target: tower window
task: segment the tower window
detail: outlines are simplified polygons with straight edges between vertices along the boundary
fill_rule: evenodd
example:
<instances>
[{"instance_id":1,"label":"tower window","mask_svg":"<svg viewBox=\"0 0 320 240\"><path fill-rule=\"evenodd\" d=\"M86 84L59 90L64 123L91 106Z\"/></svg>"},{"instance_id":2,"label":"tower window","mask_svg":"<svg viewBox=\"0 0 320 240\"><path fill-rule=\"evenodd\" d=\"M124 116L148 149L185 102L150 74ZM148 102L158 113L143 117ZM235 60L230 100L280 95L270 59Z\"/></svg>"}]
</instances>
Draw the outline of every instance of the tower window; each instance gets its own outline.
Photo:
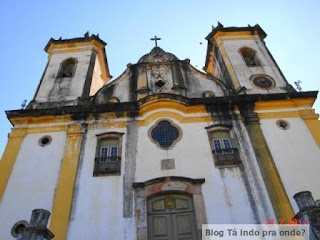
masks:
<instances>
[{"instance_id":1,"label":"tower window","mask_svg":"<svg viewBox=\"0 0 320 240\"><path fill-rule=\"evenodd\" d=\"M77 60L73 58L69 58L62 62L60 68L58 75L59 78L62 78L66 77L70 78L74 76L75 71L77 62Z\"/></svg>"},{"instance_id":2,"label":"tower window","mask_svg":"<svg viewBox=\"0 0 320 240\"><path fill-rule=\"evenodd\" d=\"M119 175L121 171L121 134L117 133L108 133L106 134L98 135L98 141L93 175L95 176L102 175Z\"/></svg>"},{"instance_id":3,"label":"tower window","mask_svg":"<svg viewBox=\"0 0 320 240\"><path fill-rule=\"evenodd\" d=\"M240 158L239 153L235 139L232 139L230 135L230 130L227 128L221 127L217 127L219 128L211 129L209 131L209 137L213 155L215 162L216 166L234 165L240 163Z\"/></svg>"},{"instance_id":4,"label":"tower window","mask_svg":"<svg viewBox=\"0 0 320 240\"><path fill-rule=\"evenodd\" d=\"M242 56L245 62L248 67L252 67L261 66L261 65L256 55L257 55L255 50L252 49L247 47L244 47L240 49L240 53Z\"/></svg>"}]
</instances>

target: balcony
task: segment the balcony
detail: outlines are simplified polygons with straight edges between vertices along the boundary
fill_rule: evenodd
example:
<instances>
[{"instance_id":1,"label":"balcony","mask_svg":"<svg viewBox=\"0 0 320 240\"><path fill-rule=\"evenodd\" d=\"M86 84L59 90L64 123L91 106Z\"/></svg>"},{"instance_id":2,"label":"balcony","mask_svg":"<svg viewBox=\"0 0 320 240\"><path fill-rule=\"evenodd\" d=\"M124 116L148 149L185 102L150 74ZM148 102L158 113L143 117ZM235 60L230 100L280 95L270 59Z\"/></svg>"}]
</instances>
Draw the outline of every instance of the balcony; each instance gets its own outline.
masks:
<instances>
[{"instance_id":1,"label":"balcony","mask_svg":"<svg viewBox=\"0 0 320 240\"><path fill-rule=\"evenodd\" d=\"M241 162L239 152L237 148L230 148L226 149L222 149L214 150L212 151L214 155L215 159L216 165L222 166L227 165L231 165L240 164Z\"/></svg>"},{"instance_id":2,"label":"balcony","mask_svg":"<svg viewBox=\"0 0 320 240\"><path fill-rule=\"evenodd\" d=\"M93 176L104 175L120 175L121 169L121 158L119 157L98 157L100 158L95 158L95 163Z\"/></svg>"}]
</instances>

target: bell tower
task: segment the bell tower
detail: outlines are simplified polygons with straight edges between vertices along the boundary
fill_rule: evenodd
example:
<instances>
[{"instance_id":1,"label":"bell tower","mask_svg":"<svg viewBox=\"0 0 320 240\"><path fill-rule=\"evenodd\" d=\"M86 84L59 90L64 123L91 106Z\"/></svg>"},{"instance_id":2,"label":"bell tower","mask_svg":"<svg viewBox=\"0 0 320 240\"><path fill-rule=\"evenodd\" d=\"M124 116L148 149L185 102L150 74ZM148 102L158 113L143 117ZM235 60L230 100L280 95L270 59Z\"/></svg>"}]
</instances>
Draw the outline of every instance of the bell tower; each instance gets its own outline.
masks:
<instances>
[{"instance_id":1,"label":"bell tower","mask_svg":"<svg viewBox=\"0 0 320 240\"><path fill-rule=\"evenodd\" d=\"M265 44L264 39L267 35L259 25L244 27L225 27L219 22L218 26L212 29L211 33L206 37L208 44L206 63L204 69L206 72L222 80L232 92L239 94L252 94L281 93L291 91L295 91L287 81L272 56Z\"/></svg>"},{"instance_id":2,"label":"bell tower","mask_svg":"<svg viewBox=\"0 0 320 240\"><path fill-rule=\"evenodd\" d=\"M86 33L83 38L61 39L56 40L51 38L45 48L45 50L48 54L48 62L37 90L33 101L29 104L28 108L41 108L77 105L81 99L87 98L95 94L105 83L109 81L111 77L109 71L105 50L106 43L100 39L97 35Z\"/></svg>"}]
</instances>

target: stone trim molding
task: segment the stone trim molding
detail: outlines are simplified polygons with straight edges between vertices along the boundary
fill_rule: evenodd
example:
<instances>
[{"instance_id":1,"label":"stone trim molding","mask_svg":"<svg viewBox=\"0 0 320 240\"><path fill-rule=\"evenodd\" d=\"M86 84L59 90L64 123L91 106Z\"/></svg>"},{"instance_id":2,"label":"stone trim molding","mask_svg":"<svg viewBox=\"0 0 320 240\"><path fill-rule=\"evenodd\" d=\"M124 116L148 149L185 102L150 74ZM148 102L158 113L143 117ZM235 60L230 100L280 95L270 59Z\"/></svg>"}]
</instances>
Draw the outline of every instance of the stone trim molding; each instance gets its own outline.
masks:
<instances>
[{"instance_id":1,"label":"stone trim molding","mask_svg":"<svg viewBox=\"0 0 320 240\"><path fill-rule=\"evenodd\" d=\"M159 194L167 194L172 192L184 194L191 195L193 200L194 209L198 239L201 239L202 228L202 224L206 224L207 220L204 199L202 194L201 185L205 182L205 178L194 179L185 177L173 176L166 177L161 177L145 181L146 182L134 182L132 186L135 192L135 217L137 229L137 240L148 240L147 211L147 202L149 197Z\"/></svg>"},{"instance_id":2,"label":"stone trim molding","mask_svg":"<svg viewBox=\"0 0 320 240\"><path fill-rule=\"evenodd\" d=\"M155 184L165 182L174 181L187 182L193 184L193 185L202 184L206 181L205 180L204 178L194 179L185 177L173 176L170 176L166 177L161 177L145 181L146 182L135 182L132 184L133 188L141 188L149 186Z\"/></svg>"}]
</instances>

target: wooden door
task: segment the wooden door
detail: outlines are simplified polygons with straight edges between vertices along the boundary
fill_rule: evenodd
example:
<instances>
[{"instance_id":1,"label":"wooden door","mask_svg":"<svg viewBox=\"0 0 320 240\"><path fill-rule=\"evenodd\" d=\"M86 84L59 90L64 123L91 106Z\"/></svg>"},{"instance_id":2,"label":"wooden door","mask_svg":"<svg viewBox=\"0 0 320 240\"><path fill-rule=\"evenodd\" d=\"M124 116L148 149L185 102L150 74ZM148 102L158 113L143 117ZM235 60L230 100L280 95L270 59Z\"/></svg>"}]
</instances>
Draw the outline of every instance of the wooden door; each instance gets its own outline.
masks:
<instances>
[{"instance_id":1,"label":"wooden door","mask_svg":"<svg viewBox=\"0 0 320 240\"><path fill-rule=\"evenodd\" d=\"M194 210L192 201L192 197L186 195L174 194L167 194L154 197L148 200L148 240L197 240L196 226L194 214Z\"/></svg>"}]
</instances>

